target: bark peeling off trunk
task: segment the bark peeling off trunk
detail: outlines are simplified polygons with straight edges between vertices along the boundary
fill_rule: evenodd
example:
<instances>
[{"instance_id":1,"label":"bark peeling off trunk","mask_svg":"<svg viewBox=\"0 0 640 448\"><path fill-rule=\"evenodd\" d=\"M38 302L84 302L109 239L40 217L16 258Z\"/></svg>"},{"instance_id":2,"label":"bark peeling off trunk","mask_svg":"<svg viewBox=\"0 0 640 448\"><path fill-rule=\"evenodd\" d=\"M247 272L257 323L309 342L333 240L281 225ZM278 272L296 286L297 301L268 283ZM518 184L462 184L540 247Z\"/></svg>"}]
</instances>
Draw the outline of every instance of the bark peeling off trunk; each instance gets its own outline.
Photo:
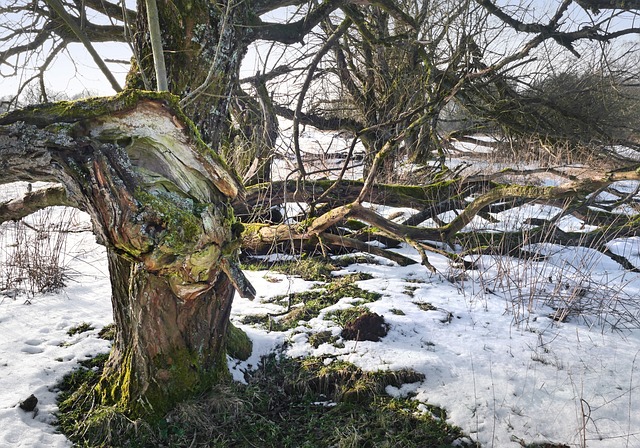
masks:
<instances>
[{"instance_id":1,"label":"bark peeling off trunk","mask_svg":"<svg viewBox=\"0 0 640 448\"><path fill-rule=\"evenodd\" d=\"M108 249L114 316L116 324L116 343L97 391L103 405L115 405L130 416L160 417L178 401L200 392L227 375L225 344L234 285L245 285L242 292L252 294L247 279L230 279L229 275L241 275L241 270L234 269L237 238L232 229L235 221L230 203L241 188L224 163L199 138L171 95L129 91L110 99L99 99L30 108L17 114L0 116L0 158L3 171L13 180L55 180L65 185L69 201L90 214L97 237Z\"/></svg>"},{"instance_id":2,"label":"bark peeling off trunk","mask_svg":"<svg viewBox=\"0 0 640 448\"><path fill-rule=\"evenodd\" d=\"M213 194L212 186L232 199L238 194L238 184L224 164L216 157L198 140L191 136L189 127L164 104L152 101L146 101L137 104L134 109L125 114L106 117L90 129L89 136L101 140L120 141L124 139L132 139L125 149L145 183L159 186L168 180L182 190L202 202L210 202L217 199Z\"/></svg>"}]
</instances>

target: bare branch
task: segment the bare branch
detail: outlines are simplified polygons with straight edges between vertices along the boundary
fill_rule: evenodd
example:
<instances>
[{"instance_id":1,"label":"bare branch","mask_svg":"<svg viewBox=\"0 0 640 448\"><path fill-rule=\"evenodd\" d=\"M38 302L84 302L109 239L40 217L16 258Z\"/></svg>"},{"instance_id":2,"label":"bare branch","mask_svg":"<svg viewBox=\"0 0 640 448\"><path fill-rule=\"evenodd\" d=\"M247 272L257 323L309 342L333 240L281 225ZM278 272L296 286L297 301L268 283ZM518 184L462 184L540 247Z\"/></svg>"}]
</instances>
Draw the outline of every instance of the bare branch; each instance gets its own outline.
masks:
<instances>
[{"instance_id":1,"label":"bare branch","mask_svg":"<svg viewBox=\"0 0 640 448\"><path fill-rule=\"evenodd\" d=\"M640 0L576 0L577 3L584 8L589 9L597 13L601 10L608 9L640 10Z\"/></svg>"},{"instance_id":2,"label":"bare branch","mask_svg":"<svg viewBox=\"0 0 640 448\"><path fill-rule=\"evenodd\" d=\"M585 39L606 42L627 35L640 33L640 28L629 27L613 32L602 31L601 25L583 26L578 31L560 31L559 27L562 19L573 0L564 0L548 24L543 24L534 22L530 23L523 22L508 14L491 0L475 0L489 12L518 32L533 33L538 34L536 40L545 40L550 38L560 45L564 47L577 57L581 57L572 44L577 41ZM577 2L582 6L594 9L640 9L640 3L633 1L593 1L585 0Z\"/></svg>"},{"instance_id":3,"label":"bare branch","mask_svg":"<svg viewBox=\"0 0 640 448\"><path fill-rule=\"evenodd\" d=\"M50 206L74 206L76 204L69 200L67 196L66 189L59 184L54 186L39 189L26 193L22 196L6 202L0 203L0 224L7 221L17 221L27 216L32 213Z\"/></svg>"},{"instance_id":4,"label":"bare branch","mask_svg":"<svg viewBox=\"0 0 640 448\"><path fill-rule=\"evenodd\" d=\"M116 92L122 91L122 89L113 75L95 49L90 39L85 33L69 15L62 4L59 0L45 0L49 5L74 33L87 50L96 64L100 69Z\"/></svg>"},{"instance_id":5,"label":"bare branch","mask_svg":"<svg viewBox=\"0 0 640 448\"><path fill-rule=\"evenodd\" d=\"M324 2L311 11L298 21L285 24L265 22L259 19L257 24L253 25L253 40L263 40L280 42L286 44L293 44L299 42L332 11L336 9L342 4L344 0L325 0Z\"/></svg>"},{"instance_id":6,"label":"bare branch","mask_svg":"<svg viewBox=\"0 0 640 448\"><path fill-rule=\"evenodd\" d=\"M362 242L356 239L329 233L324 233L321 238L322 242L326 242L335 246L340 247L354 249L358 251L368 253L389 259L397 263L401 266L406 266L416 264L416 261L403 255Z\"/></svg>"},{"instance_id":7,"label":"bare branch","mask_svg":"<svg viewBox=\"0 0 640 448\"><path fill-rule=\"evenodd\" d=\"M298 165L298 170L303 178L306 174L302 159L299 142L299 116L301 115L303 103L315 71L319 63L329 50L334 46L337 41L347 30L352 23L350 19L345 19L341 24L323 45L311 62L306 76L300 92L298 96L298 100L294 114L293 123L293 135L294 149Z\"/></svg>"},{"instance_id":8,"label":"bare branch","mask_svg":"<svg viewBox=\"0 0 640 448\"><path fill-rule=\"evenodd\" d=\"M362 124L353 119L338 117L325 117L317 114L301 111L298 115L298 119L301 124L312 126L320 130L332 131L345 130L355 131L361 128ZM281 117L293 120L295 115L295 111L280 105L274 105L276 113Z\"/></svg>"},{"instance_id":9,"label":"bare branch","mask_svg":"<svg viewBox=\"0 0 640 448\"><path fill-rule=\"evenodd\" d=\"M147 16L155 71L157 83L157 91L168 91L168 86L167 75L164 56L163 52L163 48L156 0L146 0Z\"/></svg>"},{"instance_id":10,"label":"bare branch","mask_svg":"<svg viewBox=\"0 0 640 448\"><path fill-rule=\"evenodd\" d=\"M257 14L261 15L274 10L285 7L290 6L299 6L308 3L308 0L256 0L254 6L255 10Z\"/></svg>"},{"instance_id":11,"label":"bare branch","mask_svg":"<svg viewBox=\"0 0 640 448\"><path fill-rule=\"evenodd\" d=\"M405 12L395 1L389 0L375 0L370 3L377 6L378 6L389 13L393 17L409 25L413 28L417 30L418 26L415 19Z\"/></svg>"},{"instance_id":12,"label":"bare branch","mask_svg":"<svg viewBox=\"0 0 640 448\"><path fill-rule=\"evenodd\" d=\"M136 19L136 10L127 9L123 2L117 2L120 4L116 4L103 0L82 0L81 4L94 10L106 15L111 18L120 22L124 22L126 17L126 22L133 23Z\"/></svg>"}]
</instances>

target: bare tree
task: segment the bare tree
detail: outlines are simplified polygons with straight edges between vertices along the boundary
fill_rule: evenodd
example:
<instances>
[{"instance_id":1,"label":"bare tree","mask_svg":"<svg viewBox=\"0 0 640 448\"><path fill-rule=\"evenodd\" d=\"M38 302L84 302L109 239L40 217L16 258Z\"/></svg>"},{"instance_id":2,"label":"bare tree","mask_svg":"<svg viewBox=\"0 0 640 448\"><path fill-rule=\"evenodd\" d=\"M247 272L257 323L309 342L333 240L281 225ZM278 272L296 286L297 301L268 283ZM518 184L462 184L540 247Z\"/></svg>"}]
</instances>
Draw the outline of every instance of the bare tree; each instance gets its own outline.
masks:
<instances>
[{"instance_id":1,"label":"bare tree","mask_svg":"<svg viewBox=\"0 0 640 448\"><path fill-rule=\"evenodd\" d=\"M341 37L341 45L333 46L334 59L331 64L346 92L345 99L353 106L354 130L367 148L367 163L371 164L375 156L388 141L395 140L398 147L388 155L386 174L397 173L397 161L406 160L423 163L443 154L447 139L476 131L506 132L507 136L540 134L552 143L560 140L582 143L589 137L580 134L575 125L580 121L582 130L594 130L594 111L583 110L577 117L569 104L561 105L560 101L545 101L547 112L530 106L543 100L532 98L533 84L542 85L540 80L554 77L554 72L562 71L560 64L565 61L576 70L599 72L602 82L613 86L607 99L612 104L615 91L624 91L630 102L635 102L630 87L637 83L638 69L631 64L624 70L603 44L640 32L634 27L615 28L623 15L635 16L635 11L609 11L595 15L568 0L537 15L525 6L499 6L489 1L453 2L447 1L415 2L397 2L404 11L410 12L408 18L381 6L372 5L365 8L344 7L345 14L356 24ZM452 110L463 111L464 121L442 133L441 120ZM573 119L574 131L570 134L554 126L554 117L563 116L565 125ZM597 143L622 143L622 137L601 132ZM580 56L579 51L598 56L596 64L575 63ZM422 121L409 135L404 130L416 120ZM636 50L627 47L625 58L633 61ZM618 121L615 114L609 114L609 122ZM605 2L598 2L598 8L605 8Z\"/></svg>"},{"instance_id":2,"label":"bare tree","mask_svg":"<svg viewBox=\"0 0 640 448\"><path fill-rule=\"evenodd\" d=\"M109 406L130 417L158 418L178 400L201 392L227 376L225 357L233 288L250 297L253 293L236 264L237 252L242 242L250 248L281 241L304 241L314 245L364 248L356 237L341 238L342 224L348 216L364 221L386 236L412 244L423 256L423 263L429 267L424 240L439 241L444 246L464 237L460 232L472 218L497 202L509 200L575 198L577 208L585 204L583 196L616 180L638 178L637 170L629 168L582 181L570 178L566 185L551 188L495 185L496 175L398 190L378 185L375 179L383 164L401 148L418 160L438 147L437 122L444 107L454 100L467 105L475 92L493 90L507 98L517 92L507 81L507 76L531 58L535 49L549 42L575 54L581 41L606 42L639 31L633 28L609 31L617 12L585 26L569 29L564 19L572 1L564 1L549 15L527 22L526 8L511 10L486 0L472 2L380 1L227 0L223 1L183 0L157 3L169 94L141 92L159 85L144 1L133 12L111 1L71 1L61 4L56 0L10 0L1 6L0 65L7 75L18 73L25 60L37 57L35 75L24 78L20 92L33 81L39 84L43 101L47 99L45 74L56 55L73 42L81 42L96 61L95 42L130 42L134 59L124 92L110 99L63 102L17 110L0 117L0 165L5 183L15 180L54 180L64 184L66 196L57 191L22 202L33 208L56 201L89 210L97 237L108 249L117 339L99 386L90 392L98 404L94 416ZM230 116L234 107L273 117L265 87L272 87L288 69L255 77L256 100L241 101L239 67L251 42L270 41L293 46L314 31L319 38L319 54L307 57L295 110L274 105L272 109L304 123L350 128L369 145L369 171L364 182L282 185L280 191L331 206L303 226L257 226L243 233L232 212L251 205L250 198L261 194L264 183L248 190L247 202L239 178L219 156L238 133ZM428 229L390 222L362 205L364 200L386 192L417 206L427 218L441 210L464 209L452 222ZM351 117L317 116L304 109L304 97L321 64L327 64L320 74L339 79L356 106ZM275 23L264 20L263 15L280 7L300 7L292 21ZM269 148L275 126L269 117L254 139ZM524 36L500 52L494 51L502 34ZM1 216L9 220L26 211L13 203ZM636 232L632 226L619 226L617 232ZM580 2L603 9L606 2ZM477 199L468 205L462 199L476 193ZM376 252L400 259L382 250Z\"/></svg>"},{"instance_id":3,"label":"bare tree","mask_svg":"<svg viewBox=\"0 0 640 448\"><path fill-rule=\"evenodd\" d=\"M414 192L415 196L407 197L392 188L381 188L375 181L386 173L397 174L397 160L427 161L435 155L443 155L447 138L463 138L463 132L502 132L508 136L542 136L579 142L586 134L565 131L579 122L583 129L594 130L595 115L589 110L578 111L562 105L557 95L540 109L541 100L532 98L531 92L563 69L553 64L566 61L567 57L558 57L558 51L571 58L572 65L595 44L599 55L606 56L599 45L638 33L634 27L613 30L621 14L635 15L637 11L605 11L597 17L571 1L560 2L541 12L535 13L524 5L499 6L490 1L442 2L417 2L371 3L364 6L343 5L340 14L324 22L325 40L308 66L306 79L294 110L278 104L277 112L294 120L294 143L297 132L295 122L310 124L322 129L350 129L367 147L369 172L364 182L327 181L308 181L303 186L284 183L272 189L271 202L278 203L276 198L328 204L330 209L320 216L303 232L280 226L264 226L245 239L245 246L261 251L276 241L306 241L330 246L327 230L340 233L335 226L348 217L360 219L398 241L410 241L420 251L420 240L453 241L472 215L485 212L494 200L556 200L575 193L576 208L582 208L580 195L591 188L607 188L607 174L577 184L571 174L560 172L569 181L563 188L547 190L499 189L490 182L501 174L472 182L454 178L457 173L449 173L457 191L435 185ZM416 223L453 209L467 209L455 223L425 230L399 226L383 219L361 206L363 200L394 202L400 197L404 198L396 204L412 205L421 210L409 223ZM325 78L338 79L343 87L343 97L352 108L336 112L331 101L317 101L316 89L306 87L308 79L319 84ZM463 129L438 127L443 116L453 108L463 112ZM636 82L637 72L626 69L624 83L631 89ZM593 87L586 92L596 94L605 102L618 101ZM470 205L459 199L464 195L486 193ZM263 186L250 190L249 202L265 194ZM611 58L602 57L600 66L614 71ZM426 183L443 179L442 172L431 172ZM298 171L305 177L304 162L298 153ZM609 76L613 90L626 87ZM588 24L572 19L581 13ZM629 105L637 104L637 97L628 96ZM599 145L616 141L600 138ZM633 169L620 171L632 177ZM564 123L556 122L562 115Z\"/></svg>"},{"instance_id":4,"label":"bare tree","mask_svg":"<svg viewBox=\"0 0 640 448\"><path fill-rule=\"evenodd\" d=\"M131 36L135 59L127 84L127 90L112 99L69 103L65 102L14 111L0 120L0 153L4 182L19 180L53 180L63 183L68 195L63 203L83 208L91 214L98 239L108 250L117 340L99 386L91 392L102 406L113 406L130 417L158 418L179 400L191 396L228 377L226 351L230 308L235 286L243 295L253 295L236 264L240 226L235 222L230 200L242 195L242 185L216 152L228 144L230 102L238 83L238 70L248 44L257 39L297 42L340 3L332 0L308 9L304 18L287 24L262 22L260 14L301 1L158 2L158 12L169 92L179 95L139 93L136 89L157 85L144 1L138 3L136 12L124 10L114 2L70 2L61 11L56 1L23 2L16 0L2 6L3 28L0 63L17 73L22 60L39 51L44 56L35 77L43 87L42 94L45 100L44 76L53 56L71 42L123 41ZM113 21L110 26L90 22L90 9ZM50 205L55 195L43 195L39 205ZM4 220L19 216L21 207L13 207L14 213L4 214ZM33 206L39 201L25 201Z\"/></svg>"}]
</instances>

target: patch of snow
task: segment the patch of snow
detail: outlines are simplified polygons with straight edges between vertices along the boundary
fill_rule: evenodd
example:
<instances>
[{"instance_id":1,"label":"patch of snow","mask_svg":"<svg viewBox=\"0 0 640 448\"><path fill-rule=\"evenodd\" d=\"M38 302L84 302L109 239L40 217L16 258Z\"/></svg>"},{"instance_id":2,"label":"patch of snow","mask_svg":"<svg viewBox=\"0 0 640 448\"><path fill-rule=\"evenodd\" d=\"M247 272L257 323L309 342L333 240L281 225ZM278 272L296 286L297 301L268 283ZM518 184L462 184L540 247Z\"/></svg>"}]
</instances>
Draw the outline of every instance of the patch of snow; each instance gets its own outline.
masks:
<instances>
[{"instance_id":1,"label":"patch of snow","mask_svg":"<svg viewBox=\"0 0 640 448\"><path fill-rule=\"evenodd\" d=\"M385 388L385 392L392 397L397 398L403 398L409 396L409 394L415 393L418 389L421 383L417 382L415 383L407 383L402 385L399 388L391 385L389 385Z\"/></svg>"},{"instance_id":2,"label":"patch of snow","mask_svg":"<svg viewBox=\"0 0 640 448\"><path fill-rule=\"evenodd\" d=\"M629 159L637 161L640 161L640 152L639 152L632 148L620 145L615 145L604 148L611 151Z\"/></svg>"},{"instance_id":3,"label":"patch of snow","mask_svg":"<svg viewBox=\"0 0 640 448\"><path fill-rule=\"evenodd\" d=\"M621 199L620 196L615 195L611 193L604 191L600 191L595 197L595 201L598 202L613 202L617 201ZM591 194L586 197L590 199L595 195Z\"/></svg>"},{"instance_id":4,"label":"patch of snow","mask_svg":"<svg viewBox=\"0 0 640 448\"><path fill-rule=\"evenodd\" d=\"M111 343L97 337L98 330L112 322L111 296L104 248L94 244L92 235L71 234L69 238L79 238L81 250L76 253L69 266L75 273L72 281L60 294L47 294L28 298L22 294L13 299L0 297L0 427L0 446L45 447L68 447L72 444L52 426L55 421L54 414L57 410L54 387L64 376L77 366L77 362L108 351ZM38 414L24 412L16 406L33 393L38 399ZM83 323L88 323L96 329L69 337L67 331Z\"/></svg>"},{"instance_id":5,"label":"patch of snow","mask_svg":"<svg viewBox=\"0 0 640 448\"><path fill-rule=\"evenodd\" d=\"M618 181L613 183L608 187L624 194L629 194L635 192L640 186L640 181L631 180L627 181Z\"/></svg>"},{"instance_id":6,"label":"patch of snow","mask_svg":"<svg viewBox=\"0 0 640 448\"><path fill-rule=\"evenodd\" d=\"M563 211L561 208L553 206L541 204L526 204L521 206L516 207L494 214L494 217L500 221L513 223L532 218L549 220L555 218Z\"/></svg>"},{"instance_id":7,"label":"patch of snow","mask_svg":"<svg viewBox=\"0 0 640 448\"><path fill-rule=\"evenodd\" d=\"M557 227L561 230L565 232L589 232L597 229L599 227L595 226L586 224L583 220L579 219L572 215L565 215L560 218L556 223Z\"/></svg>"},{"instance_id":8,"label":"patch of snow","mask_svg":"<svg viewBox=\"0 0 640 448\"><path fill-rule=\"evenodd\" d=\"M369 208L385 218L386 218L399 223L404 221L409 218L414 214L418 213L418 210L412 208L406 207L395 207L377 204L373 204L368 202L363 202L362 205L364 207Z\"/></svg>"},{"instance_id":9,"label":"patch of snow","mask_svg":"<svg viewBox=\"0 0 640 448\"><path fill-rule=\"evenodd\" d=\"M607 248L617 255L623 256L634 266L638 269L640 269L640 237L630 237L626 238L618 238L606 243Z\"/></svg>"},{"instance_id":10,"label":"patch of snow","mask_svg":"<svg viewBox=\"0 0 640 448\"><path fill-rule=\"evenodd\" d=\"M621 215L632 216L638 215L639 211L638 209L628 204L623 204L611 210L611 214L612 213Z\"/></svg>"}]
</instances>

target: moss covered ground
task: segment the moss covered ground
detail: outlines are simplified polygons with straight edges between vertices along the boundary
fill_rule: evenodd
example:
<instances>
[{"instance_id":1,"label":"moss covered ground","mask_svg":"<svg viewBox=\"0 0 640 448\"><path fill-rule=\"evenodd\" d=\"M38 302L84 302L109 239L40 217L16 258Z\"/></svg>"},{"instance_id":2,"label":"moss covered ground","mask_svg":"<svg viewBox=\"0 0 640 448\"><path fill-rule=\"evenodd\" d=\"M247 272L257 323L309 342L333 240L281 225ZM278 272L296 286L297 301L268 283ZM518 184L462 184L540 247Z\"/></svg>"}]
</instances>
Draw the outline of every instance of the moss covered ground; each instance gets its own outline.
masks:
<instances>
[{"instance_id":1,"label":"moss covered ground","mask_svg":"<svg viewBox=\"0 0 640 448\"><path fill-rule=\"evenodd\" d=\"M476 446L459 429L446 423L445 410L407 398L394 398L385 394L385 387L424 381L424 375L410 370L366 372L349 363L321 358L295 359L273 355L263 358L259 366L245 376L246 384L224 380L196 399L180 403L169 413L154 423L130 419L114 407L100 407L90 400L78 401L77 396L92 397L86 392L97 385L108 357L106 353L84 362L58 384L59 402L58 424L61 431L71 439L76 446L161 447L428 447ZM318 289L294 295L295 311L285 316L277 325L283 329L290 328L345 296L360 297L363 303L377 300L381 295L360 289L354 282L367 278L363 273L334 278L331 274L342 262L310 259L302 262L280 264L276 270L323 282ZM232 327L230 340L243 343L232 343L235 357L247 357L251 347L245 343L246 335ZM368 309L361 305L326 316L338 322L348 321ZM335 336L320 333L312 336L318 344L326 342L335 343ZM104 334L112 334L110 328Z\"/></svg>"},{"instance_id":2,"label":"moss covered ground","mask_svg":"<svg viewBox=\"0 0 640 448\"><path fill-rule=\"evenodd\" d=\"M348 363L336 362L327 365L321 358L298 359L266 357L257 369L248 375L247 384L235 383L220 384L198 399L180 404L155 425L126 419L115 410L105 410L99 416L111 422L110 430L88 426L84 431L72 423L83 418L78 412L70 413L63 407L64 399L72 394L74 389L91 386L107 357L101 355L66 377L60 385L62 402L59 420L61 429L78 446L163 447L432 447L475 446L459 429L446 423L446 411L406 398L391 398L383 390L389 385L398 387L404 383L421 381L424 376L412 371L365 372Z\"/></svg>"}]
</instances>

